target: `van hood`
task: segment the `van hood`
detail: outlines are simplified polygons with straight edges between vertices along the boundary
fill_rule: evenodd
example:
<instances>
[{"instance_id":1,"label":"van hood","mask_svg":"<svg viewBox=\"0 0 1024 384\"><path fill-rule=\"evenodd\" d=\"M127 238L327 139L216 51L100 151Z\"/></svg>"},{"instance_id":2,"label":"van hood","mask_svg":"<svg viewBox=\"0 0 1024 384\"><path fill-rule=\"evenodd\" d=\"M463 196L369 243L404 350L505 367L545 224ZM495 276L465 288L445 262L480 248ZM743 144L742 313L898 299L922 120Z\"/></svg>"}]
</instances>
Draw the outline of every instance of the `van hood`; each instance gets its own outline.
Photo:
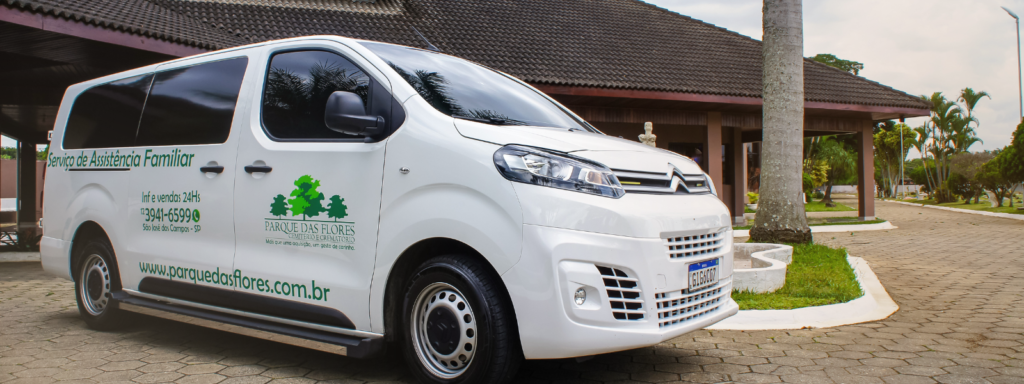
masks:
<instances>
[{"instance_id":1,"label":"van hood","mask_svg":"<svg viewBox=\"0 0 1024 384\"><path fill-rule=\"evenodd\" d=\"M692 160L676 153L617 137L582 131L572 131L562 128L534 127L530 126L497 126L454 118L456 128L464 137L500 145L516 144L569 153L601 163L613 169L667 174L673 167L685 174L704 174L699 166Z\"/></svg>"}]
</instances>

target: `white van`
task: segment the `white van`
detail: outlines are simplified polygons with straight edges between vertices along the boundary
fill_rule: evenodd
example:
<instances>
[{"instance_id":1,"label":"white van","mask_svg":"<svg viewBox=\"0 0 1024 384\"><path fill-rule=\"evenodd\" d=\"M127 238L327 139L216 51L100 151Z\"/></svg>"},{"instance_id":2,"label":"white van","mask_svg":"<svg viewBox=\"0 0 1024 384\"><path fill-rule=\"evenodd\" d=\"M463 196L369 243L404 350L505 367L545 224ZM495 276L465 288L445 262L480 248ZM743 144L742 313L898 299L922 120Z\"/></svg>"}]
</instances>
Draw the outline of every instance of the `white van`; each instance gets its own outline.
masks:
<instances>
[{"instance_id":1,"label":"white van","mask_svg":"<svg viewBox=\"0 0 1024 384\"><path fill-rule=\"evenodd\" d=\"M325 35L275 41L209 53L128 71L69 87L59 110L49 152L41 249L45 270L75 281L80 314L91 328L113 329L128 310L355 357L375 356L388 345L402 351L412 371L423 383L504 382L513 377L521 360L578 357L653 345L714 323L738 312L731 298L732 240L730 216L706 174L689 158L602 133L541 92L503 73L443 53Z\"/></svg>"}]
</instances>

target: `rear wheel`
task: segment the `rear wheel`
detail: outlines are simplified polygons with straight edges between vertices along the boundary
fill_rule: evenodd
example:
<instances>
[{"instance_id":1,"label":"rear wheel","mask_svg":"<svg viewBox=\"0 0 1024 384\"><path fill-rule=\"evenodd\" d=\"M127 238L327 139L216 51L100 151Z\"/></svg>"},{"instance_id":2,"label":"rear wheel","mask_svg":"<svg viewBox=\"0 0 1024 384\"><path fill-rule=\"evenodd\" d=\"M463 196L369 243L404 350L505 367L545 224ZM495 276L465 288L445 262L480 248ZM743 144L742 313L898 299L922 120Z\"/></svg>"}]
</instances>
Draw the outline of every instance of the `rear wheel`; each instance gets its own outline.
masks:
<instances>
[{"instance_id":1,"label":"rear wheel","mask_svg":"<svg viewBox=\"0 0 1024 384\"><path fill-rule=\"evenodd\" d=\"M121 287L112 249L107 241L101 240L90 240L79 252L76 260L80 260L75 276L76 297L80 314L89 327L98 330L107 330L115 328L121 324L123 316L112 296L113 291Z\"/></svg>"},{"instance_id":2,"label":"rear wheel","mask_svg":"<svg viewBox=\"0 0 1024 384\"><path fill-rule=\"evenodd\" d=\"M505 383L513 378L522 359L511 305L501 289L498 278L487 266L473 258L451 255L430 259L418 268L406 289L402 314L404 331L403 352L407 363L420 381L427 383Z\"/></svg>"}]
</instances>

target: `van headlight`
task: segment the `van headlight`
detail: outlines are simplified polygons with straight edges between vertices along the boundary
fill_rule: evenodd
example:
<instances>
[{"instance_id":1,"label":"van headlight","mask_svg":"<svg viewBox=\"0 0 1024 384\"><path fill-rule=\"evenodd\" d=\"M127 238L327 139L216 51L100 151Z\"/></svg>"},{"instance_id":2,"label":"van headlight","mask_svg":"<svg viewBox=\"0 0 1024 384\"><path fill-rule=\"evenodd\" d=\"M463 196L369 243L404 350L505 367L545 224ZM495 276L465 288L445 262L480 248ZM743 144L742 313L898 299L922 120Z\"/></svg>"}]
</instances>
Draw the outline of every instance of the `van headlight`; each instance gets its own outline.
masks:
<instances>
[{"instance_id":1,"label":"van headlight","mask_svg":"<svg viewBox=\"0 0 1024 384\"><path fill-rule=\"evenodd\" d=\"M619 198L625 193L617 178L608 167L598 163L566 154L517 145L507 145L496 151L493 156L496 167L503 176L512 181L569 190L614 198Z\"/></svg>"}]
</instances>

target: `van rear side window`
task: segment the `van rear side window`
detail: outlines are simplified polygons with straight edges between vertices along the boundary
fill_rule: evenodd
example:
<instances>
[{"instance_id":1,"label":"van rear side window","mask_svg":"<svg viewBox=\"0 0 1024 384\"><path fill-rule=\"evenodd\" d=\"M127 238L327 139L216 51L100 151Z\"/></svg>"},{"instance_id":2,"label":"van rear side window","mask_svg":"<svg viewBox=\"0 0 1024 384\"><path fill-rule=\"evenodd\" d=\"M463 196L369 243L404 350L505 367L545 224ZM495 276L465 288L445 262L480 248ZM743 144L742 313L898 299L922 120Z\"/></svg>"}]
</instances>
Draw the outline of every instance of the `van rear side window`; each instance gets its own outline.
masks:
<instances>
[{"instance_id":1,"label":"van rear side window","mask_svg":"<svg viewBox=\"0 0 1024 384\"><path fill-rule=\"evenodd\" d=\"M216 144L225 142L229 136L236 103L247 64L248 59L244 57L209 63L157 73L138 128L137 146Z\"/></svg>"},{"instance_id":2,"label":"van rear side window","mask_svg":"<svg viewBox=\"0 0 1024 384\"><path fill-rule=\"evenodd\" d=\"M125 79L91 88L79 95L73 105L66 127L63 142L63 149L113 148L134 146L140 116L154 75L150 74Z\"/></svg>"}]
</instances>

